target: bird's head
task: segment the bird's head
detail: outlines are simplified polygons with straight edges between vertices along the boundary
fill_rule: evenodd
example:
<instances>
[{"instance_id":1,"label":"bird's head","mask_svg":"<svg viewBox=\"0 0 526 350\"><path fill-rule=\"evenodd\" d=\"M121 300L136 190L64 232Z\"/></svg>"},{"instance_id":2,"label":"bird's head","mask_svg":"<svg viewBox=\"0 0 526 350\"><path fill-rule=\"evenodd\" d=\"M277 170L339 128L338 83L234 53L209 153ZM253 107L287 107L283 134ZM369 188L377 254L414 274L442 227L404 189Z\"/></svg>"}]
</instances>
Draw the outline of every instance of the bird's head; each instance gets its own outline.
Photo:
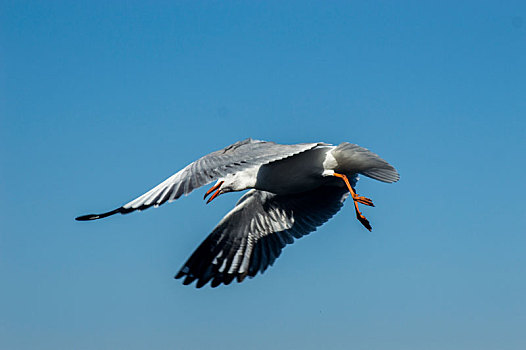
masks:
<instances>
[{"instance_id":1,"label":"bird's head","mask_svg":"<svg viewBox=\"0 0 526 350\"><path fill-rule=\"evenodd\" d=\"M213 193L211 197L207 200L207 204L219 195L225 193L244 190L248 188L241 177L237 176L234 174L229 174L224 177L219 179L213 187L212 187L205 193L204 198L205 199L212 193Z\"/></svg>"}]
</instances>

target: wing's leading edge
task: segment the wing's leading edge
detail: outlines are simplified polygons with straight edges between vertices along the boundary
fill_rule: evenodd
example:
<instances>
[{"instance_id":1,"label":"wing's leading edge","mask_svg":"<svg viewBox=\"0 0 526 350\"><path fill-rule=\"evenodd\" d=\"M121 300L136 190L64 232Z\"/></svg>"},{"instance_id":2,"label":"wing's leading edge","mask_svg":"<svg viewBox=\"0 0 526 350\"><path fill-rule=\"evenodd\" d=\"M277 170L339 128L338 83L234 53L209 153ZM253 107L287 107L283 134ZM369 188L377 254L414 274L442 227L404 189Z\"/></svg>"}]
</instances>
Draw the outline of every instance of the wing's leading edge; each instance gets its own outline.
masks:
<instances>
[{"instance_id":1,"label":"wing's leading edge","mask_svg":"<svg viewBox=\"0 0 526 350\"><path fill-rule=\"evenodd\" d=\"M153 206L158 206L168 201L179 199L183 194L187 195L195 189L208 184L227 175L289 157L316 147L319 143L309 143L290 145L283 145L270 142L255 140L249 138L235 143L222 149L204 156L187 166L146 193L114 210L99 214L90 214L77 217L77 221L85 221L94 220L110 216L118 213L125 214L138 210L143 210Z\"/></svg>"}]
</instances>

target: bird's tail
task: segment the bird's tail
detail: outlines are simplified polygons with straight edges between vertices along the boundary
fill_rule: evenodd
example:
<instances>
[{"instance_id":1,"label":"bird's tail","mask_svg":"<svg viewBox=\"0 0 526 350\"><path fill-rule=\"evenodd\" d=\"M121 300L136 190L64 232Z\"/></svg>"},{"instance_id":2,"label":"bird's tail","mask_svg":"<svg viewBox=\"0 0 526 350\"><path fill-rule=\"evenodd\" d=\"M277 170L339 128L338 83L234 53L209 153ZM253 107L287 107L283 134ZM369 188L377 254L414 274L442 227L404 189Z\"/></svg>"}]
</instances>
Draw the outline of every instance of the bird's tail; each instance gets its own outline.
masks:
<instances>
[{"instance_id":1,"label":"bird's tail","mask_svg":"<svg viewBox=\"0 0 526 350\"><path fill-rule=\"evenodd\" d=\"M336 171L346 173L359 173L371 178L384 182L390 183L398 181L400 177L398 173L394 167L374 153L365 148L358 146L358 145L344 142L340 144L336 148L332 150L332 154L336 160L338 164Z\"/></svg>"}]
</instances>

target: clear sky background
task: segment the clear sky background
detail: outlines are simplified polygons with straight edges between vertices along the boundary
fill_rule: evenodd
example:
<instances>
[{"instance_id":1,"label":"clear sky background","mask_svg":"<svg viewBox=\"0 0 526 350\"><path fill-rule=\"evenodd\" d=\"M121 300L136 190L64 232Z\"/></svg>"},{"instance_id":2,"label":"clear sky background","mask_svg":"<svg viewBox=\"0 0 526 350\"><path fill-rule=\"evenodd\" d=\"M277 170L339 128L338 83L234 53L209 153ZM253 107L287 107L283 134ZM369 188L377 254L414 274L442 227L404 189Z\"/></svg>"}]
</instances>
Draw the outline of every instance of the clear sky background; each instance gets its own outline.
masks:
<instances>
[{"instance_id":1,"label":"clear sky background","mask_svg":"<svg viewBox=\"0 0 526 350\"><path fill-rule=\"evenodd\" d=\"M234 2L0 1L0 349L522 349L526 348L526 216L525 207L526 93L526 5L525 1L345 2ZM332 143L353 142L372 149L398 168L402 181L391 186L362 177L357 190L375 201L377 208L363 208L374 229L370 234L355 218L351 204L316 232L290 246L265 274L239 284L197 290L172 277L240 195L228 193L206 207L202 199L205 189L160 208L94 222L75 222L74 217L86 213L110 210L136 197L200 156L247 137L286 143L321 141Z\"/></svg>"}]
</instances>

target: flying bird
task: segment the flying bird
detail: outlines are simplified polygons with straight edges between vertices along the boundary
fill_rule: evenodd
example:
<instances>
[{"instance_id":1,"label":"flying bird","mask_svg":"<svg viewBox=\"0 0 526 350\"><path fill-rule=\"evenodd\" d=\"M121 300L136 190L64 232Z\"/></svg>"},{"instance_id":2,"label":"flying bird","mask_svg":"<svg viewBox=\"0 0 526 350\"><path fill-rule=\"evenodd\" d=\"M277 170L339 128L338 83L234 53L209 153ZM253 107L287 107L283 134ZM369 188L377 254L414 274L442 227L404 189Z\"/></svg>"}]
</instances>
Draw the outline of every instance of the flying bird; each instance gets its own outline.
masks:
<instances>
[{"instance_id":1,"label":"flying bird","mask_svg":"<svg viewBox=\"0 0 526 350\"><path fill-rule=\"evenodd\" d=\"M175 200L202 186L217 181L204 195L204 200L209 196L207 203L224 193L250 189L224 217L190 257L174 278L184 278L183 284L187 285L197 280L195 287L199 288L210 282L213 288L222 283L228 285L235 279L241 283L247 276L254 277L259 272L263 273L278 257L285 245L314 231L339 211L347 197L351 195L357 219L370 231L372 226L359 209L358 204L374 206L371 199L358 195L355 190L359 174L387 183L399 181L399 175L395 168L374 153L358 145L344 142L337 146L320 142L285 145L248 138L204 156L187 166L144 194L116 209L105 213L80 216L75 220L84 221L100 219L119 213L124 214L158 206Z\"/></svg>"}]
</instances>

